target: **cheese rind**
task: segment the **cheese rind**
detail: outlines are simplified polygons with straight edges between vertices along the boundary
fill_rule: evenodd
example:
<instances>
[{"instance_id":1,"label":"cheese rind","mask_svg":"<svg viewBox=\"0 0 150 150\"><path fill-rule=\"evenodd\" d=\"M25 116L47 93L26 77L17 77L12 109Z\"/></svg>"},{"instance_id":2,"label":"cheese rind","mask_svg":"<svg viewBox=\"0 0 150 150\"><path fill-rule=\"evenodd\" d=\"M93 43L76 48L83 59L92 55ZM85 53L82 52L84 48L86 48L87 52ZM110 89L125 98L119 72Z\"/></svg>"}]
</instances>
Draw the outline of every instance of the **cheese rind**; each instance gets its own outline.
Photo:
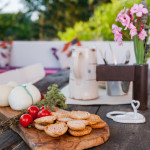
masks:
<instances>
[{"instance_id":1,"label":"cheese rind","mask_svg":"<svg viewBox=\"0 0 150 150\"><path fill-rule=\"evenodd\" d=\"M9 103L11 108L15 110L20 110L25 109L32 105L32 97L33 99L33 104L34 104L41 100L41 96L40 92L34 85L30 84L29 84L27 85L26 86L26 90L23 86L19 86L13 89L10 94L9 97Z\"/></svg>"},{"instance_id":2,"label":"cheese rind","mask_svg":"<svg viewBox=\"0 0 150 150\"><path fill-rule=\"evenodd\" d=\"M12 89L13 88L8 85L3 85L1 86L0 87L0 106L4 107L5 106L9 106L9 103L8 98L10 93Z\"/></svg>"}]
</instances>

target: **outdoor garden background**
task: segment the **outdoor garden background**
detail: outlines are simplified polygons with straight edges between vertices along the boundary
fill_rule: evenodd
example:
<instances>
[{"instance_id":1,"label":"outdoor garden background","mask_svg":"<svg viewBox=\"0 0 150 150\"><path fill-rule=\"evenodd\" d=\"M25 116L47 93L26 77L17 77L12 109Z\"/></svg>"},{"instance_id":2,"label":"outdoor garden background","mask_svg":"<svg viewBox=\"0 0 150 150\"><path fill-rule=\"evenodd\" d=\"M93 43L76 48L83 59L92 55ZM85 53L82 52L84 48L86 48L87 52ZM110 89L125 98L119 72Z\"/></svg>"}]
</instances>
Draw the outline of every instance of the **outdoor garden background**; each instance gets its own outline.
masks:
<instances>
[{"instance_id":1,"label":"outdoor garden background","mask_svg":"<svg viewBox=\"0 0 150 150\"><path fill-rule=\"evenodd\" d=\"M3 12L3 9L9 5L9 1L2 6L0 10L0 40L26 40L24 41L34 40L38 41L39 40L45 41L52 40L58 40L67 41L71 40L75 37L77 37L82 41L99 40L112 41L114 38L112 32L112 24L115 23L115 19L120 10L125 7L129 7L136 3L140 3L140 0L21 0L19 1L25 8L16 13L11 13ZM147 4L150 5L150 0L147 0ZM34 14L36 18L32 19ZM5 0L0 0L1 2Z\"/></svg>"}]
</instances>

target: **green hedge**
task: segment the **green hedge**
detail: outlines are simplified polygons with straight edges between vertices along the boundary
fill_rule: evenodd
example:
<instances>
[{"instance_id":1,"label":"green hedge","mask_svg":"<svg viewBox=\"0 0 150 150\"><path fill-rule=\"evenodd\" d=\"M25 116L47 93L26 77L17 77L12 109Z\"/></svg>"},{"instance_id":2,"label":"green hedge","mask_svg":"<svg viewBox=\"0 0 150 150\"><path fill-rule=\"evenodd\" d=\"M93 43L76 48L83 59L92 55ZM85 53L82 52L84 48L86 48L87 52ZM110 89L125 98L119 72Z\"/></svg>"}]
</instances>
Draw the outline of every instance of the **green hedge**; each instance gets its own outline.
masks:
<instances>
[{"instance_id":1,"label":"green hedge","mask_svg":"<svg viewBox=\"0 0 150 150\"><path fill-rule=\"evenodd\" d=\"M59 32L58 34L59 38L63 41L69 41L75 37L77 36L80 40L88 41L91 40L113 40L114 38L113 34L112 33L112 24L116 23L115 20L117 16L117 15L124 7L128 8L133 6L134 3L139 3L142 1L140 0L112 0L112 2L110 3L104 4L98 7L97 8L94 12L94 14L87 22L83 22L81 21L76 23L73 28L66 28L66 32Z\"/></svg>"}]
</instances>

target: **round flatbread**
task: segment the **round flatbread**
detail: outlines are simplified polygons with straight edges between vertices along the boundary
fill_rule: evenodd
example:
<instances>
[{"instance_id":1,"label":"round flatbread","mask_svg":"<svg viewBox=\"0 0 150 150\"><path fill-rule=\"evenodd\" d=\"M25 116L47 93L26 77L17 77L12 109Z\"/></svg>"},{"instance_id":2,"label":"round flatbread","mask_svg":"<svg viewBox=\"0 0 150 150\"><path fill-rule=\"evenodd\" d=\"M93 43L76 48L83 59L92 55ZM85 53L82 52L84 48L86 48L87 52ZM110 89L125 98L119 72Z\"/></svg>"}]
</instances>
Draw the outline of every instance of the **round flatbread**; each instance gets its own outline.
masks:
<instances>
[{"instance_id":1,"label":"round flatbread","mask_svg":"<svg viewBox=\"0 0 150 150\"><path fill-rule=\"evenodd\" d=\"M54 116L57 116L57 120L59 118L64 118L68 117L68 112L52 112L53 117Z\"/></svg>"},{"instance_id":2,"label":"round flatbread","mask_svg":"<svg viewBox=\"0 0 150 150\"><path fill-rule=\"evenodd\" d=\"M83 136L91 133L92 129L90 126L85 126L87 127L83 130L79 131L72 130L70 129L68 130L71 135L76 136ZM87 144L88 144L88 143L87 142Z\"/></svg>"},{"instance_id":3,"label":"round flatbread","mask_svg":"<svg viewBox=\"0 0 150 150\"><path fill-rule=\"evenodd\" d=\"M98 115L92 114L91 114L89 119L87 119L88 123L88 125L91 125L96 124L102 121L102 120Z\"/></svg>"},{"instance_id":4,"label":"round flatbread","mask_svg":"<svg viewBox=\"0 0 150 150\"><path fill-rule=\"evenodd\" d=\"M43 125L42 125L35 123L34 125L36 129L41 130L45 130L43 129L47 126Z\"/></svg>"},{"instance_id":5,"label":"round flatbread","mask_svg":"<svg viewBox=\"0 0 150 150\"><path fill-rule=\"evenodd\" d=\"M67 124L70 129L75 130L84 130L87 124L88 124L87 121L83 120L71 120L73 121L68 121Z\"/></svg>"},{"instance_id":6,"label":"round flatbread","mask_svg":"<svg viewBox=\"0 0 150 150\"><path fill-rule=\"evenodd\" d=\"M72 111L68 114L69 116L70 117L74 119L77 119L82 120L90 118L90 113L85 111Z\"/></svg>"},{"instance_id":7,"label":"round flatbread","mask_svg":"<svg viewBox=\"0 0 150 150\"><path fill-rule=\"evenodd\" d=\"M106 126L106 123L103 121L100 122L96 124L91 125L92 128L102 128Z\"/></svg>"},{"instance_id":8,"label":"round flatbread","mask_svg":"<svg viewBox=\"0 0 150 150\"><path fill-rule=\"evenodd\" d=\"M66 118L59 118L57 119L58 121L67 123L69 121L73 120L73 119L69 117L64 117Z\"/></svg>"},{"instance_id":9,"label":"round flatbread","mask_svg":"<svg viewBox=\"0 0 150 150\"><path fill-rule=\"evenodd\" d=\"M49 124L54 123L54 121L58 118L55 116L47 116L39 118L38 118L33 121L38 124L45 125Z\"/></svg>"},{"instance_id":10,"label":"round flatbread","mask_svg":"<svg viewBox=\"0 0 150 150\"><path fill-rule=\"evenodd\" d=\"M54 137L58 137L66 133L68 129L68 125L67 127L66 123L61 122L59 123L49 125L44 128L45 133L49 135L50 136Z\"/></svg>"}]
</instances>

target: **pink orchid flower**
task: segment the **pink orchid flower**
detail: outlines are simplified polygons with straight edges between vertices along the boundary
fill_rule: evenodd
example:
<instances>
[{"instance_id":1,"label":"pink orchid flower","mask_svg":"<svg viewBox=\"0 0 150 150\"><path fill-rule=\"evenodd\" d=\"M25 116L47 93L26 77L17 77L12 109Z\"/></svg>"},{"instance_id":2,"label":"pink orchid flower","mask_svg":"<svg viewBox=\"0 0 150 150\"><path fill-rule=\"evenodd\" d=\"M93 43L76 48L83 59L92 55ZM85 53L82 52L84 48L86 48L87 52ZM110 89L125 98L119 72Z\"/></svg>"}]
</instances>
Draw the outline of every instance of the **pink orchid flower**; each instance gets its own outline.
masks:
<instances>
[{"instance_id":1,"label":"pink orchid flower","mask_svg":"<svg viewBox=\"0 0 150 150\"><path fill-rule=\"evenodd\" d=\"M137 30L138 29L134 28L130 30L131 40L133 37L133 36L137 35Z\"/></svg>"},{"instance_id":2,"label":"pink orchid flower","mask_svg":"<svg viewBox=\"0 0 150 150\"><path fill-rule=\"evenodd\" d=\"M137 28L132 24L134 23L130 23L129 28L130 30L131 40L133 37L134 36L137 34Z\"/></svg>"},{"instance_id":3,"label":"pink orchid flower","mask_svg":"<svg viewBox=\"0 0 150 150\"><path fill-rule=\"evenodd\" d=\"M123 45L122 36L122 34L120 33L116 33L118 34L114 34L114 40L118 42L119 45Z\"/></svg>"},{"instance_id":4,"label":"pink orchid flower","mask_svg":"<svg viewBox=\"0 0 150 150\"><path fill-rule=\"evenodd\" d=\"M118 42L119 45L122 45L123 43L122 38L122 34L120 33L122 29L123 28L118 27L117 25L113 24L112 27L112 31L114 34L114 40Z\"/></svg>"},{"instance_id":5,"label":"pink orchid flower","mask_svg":"<svg viewBox=\"0 0 150 150\"><path fill-rule=\"evenodd\" d=\"M118 42L118 45L123 45L122 34L115 34L115 36L114 40Z\"/></svg>"},{"instance_id":6,"label":"pink orchid flower","mask_svg":"<svg viewBox=\"0 0 150 150\"><path fill-rule=\"evenodd\" d=\"M121 10L116 19L116 21L117 21L121 22L124 27L125 25L125 29L124 29L125 31L128 27L130 22L130 16L127 14L128 10L128 9L123 8L125 9Z\"/></svg>"},{"instance_id":7,"label":"pink orchid flower","mask_svg":"<svg viewBox=\"0 0 150 150\"><path fill-rule=\"evenodd\" d=\"M117 41L119 46L123 45L123 41L122 38L119 38Z\"/></svg>"},{"instance_id":8,"label":"pink orchid flower","mask_svg":"<svg viewBox=\"0 0 150 150\"><path fill-rule=\"evenodd\" d=\"M125 29L124 29L125 31L128 27L130 23L130 19L129 15L125 14L124 14L123 18L120 19L120 23L121 22L124 27L125 25Z\"/></svg>"},{"instance_id":9,"label":"pink orchid flower","mask_svg":"<svg viewBox=\"0 0 150 150\"><path fill-rule=\"evenodd\" d=\"M146 8L145 9L143 4L139 4L138 6L138 4L134 4L134 5L131 9L131 14L137 13L136 14L137 17L142 17L143 14L147 14L148 12L148 11Z\"/></svg>"},{"instance_id":10,"label":"pink orchid flower","mask_svg":"<svg viewBox=\"0 0 150 150\"><path fill-rule=\"evenodd\" d=\"M131 12L131 8L129 8L129 15L131 19L130 18L131 22L134 20L134 16Z\"/></svg>"},{"instance_id":11,"label":"pink orchid flower","mask_svg":"<svg viewBox=\"0 0 150 150\"><path fill-rule=\"evenodd\" d=\"M117 26L118 25L113 24L112 27L113 32L112 30L113 33L117 32L121 32L122 28Z\"/></svg>"},{"instance_id":12,"label":"pink orchid flower","mask_svg":"<svg viewBox=\"0 0 150 150\"><path fill-rule=\"evenodd\" d=\"M147 35L146 31L143 29L142 30L139 34L139 36L138 34L139 39L144 40Z\"/></svg>"},{"instance_id":13,"label":"pink orchid flower","mask_svg":"<svg viewBox=\"0 0 150 150\"><path fill-rule=\"evenodd\" d=\"M125 7L124 9L120 11L115 21L116 21L116 22L120 20L120 18L122 18L124 11L125 13Z\"/></svg>"}]
</instances>

